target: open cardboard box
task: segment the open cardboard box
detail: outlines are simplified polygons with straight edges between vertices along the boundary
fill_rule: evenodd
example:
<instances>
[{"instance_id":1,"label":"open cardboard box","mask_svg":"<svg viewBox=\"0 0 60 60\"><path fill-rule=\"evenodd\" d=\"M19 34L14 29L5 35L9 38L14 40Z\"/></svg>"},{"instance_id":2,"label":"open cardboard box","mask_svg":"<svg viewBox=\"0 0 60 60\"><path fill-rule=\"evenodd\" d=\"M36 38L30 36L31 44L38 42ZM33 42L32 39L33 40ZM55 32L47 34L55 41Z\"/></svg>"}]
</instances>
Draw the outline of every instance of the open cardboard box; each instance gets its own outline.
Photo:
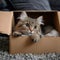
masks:
<instances>
[{"instance_id":1,"label":"open cardboard box","mask_svg":"<svg viewBox=\"0 0 60 60\"><path fill-rule=\"evenodd\" d=\"M17 12L13 12L13 11L10 12L0 11L0 33L4 33L9 35L9 53L13 54L20 53L31 53L35 54L46 53L53 52L60 53L60 37L45 37L41 38L41 40L39 42L35 43L34 44L29 36L14 37L12 35L14 26L17 24L18 20L16 19L21 13L21 11ZM48 12L50 11L46 12L44 12L38 11L40 12L36 11L33 11L35 12L31 11L29 12L28 10L27 12L28 16L33 17L31 18L36 18L41 15L43 15L44 19L44 23L47 24L45 25L52 24L52 27L53 25L55 29L60 33L60 12Z\"/></svg>"}]
</instances>

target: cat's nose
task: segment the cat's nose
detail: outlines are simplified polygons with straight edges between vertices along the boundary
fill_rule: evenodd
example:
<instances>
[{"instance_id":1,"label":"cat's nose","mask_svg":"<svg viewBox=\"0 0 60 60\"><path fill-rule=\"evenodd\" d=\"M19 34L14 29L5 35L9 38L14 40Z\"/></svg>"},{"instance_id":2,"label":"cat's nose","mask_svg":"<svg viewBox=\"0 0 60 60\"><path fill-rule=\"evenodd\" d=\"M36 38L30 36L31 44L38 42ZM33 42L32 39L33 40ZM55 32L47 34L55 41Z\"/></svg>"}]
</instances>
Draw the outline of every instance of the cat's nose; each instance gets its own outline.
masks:
<instances>
[{"instance_id":1,"label":"cat's nose","mask_svg":"<svg viewBox=\"0 0 60 60\"><path fill-rule=\"evenodd\" d=\"M33 28L29 27L29 28L32 33L33 29Z\"/></svg>"}]
</instances>

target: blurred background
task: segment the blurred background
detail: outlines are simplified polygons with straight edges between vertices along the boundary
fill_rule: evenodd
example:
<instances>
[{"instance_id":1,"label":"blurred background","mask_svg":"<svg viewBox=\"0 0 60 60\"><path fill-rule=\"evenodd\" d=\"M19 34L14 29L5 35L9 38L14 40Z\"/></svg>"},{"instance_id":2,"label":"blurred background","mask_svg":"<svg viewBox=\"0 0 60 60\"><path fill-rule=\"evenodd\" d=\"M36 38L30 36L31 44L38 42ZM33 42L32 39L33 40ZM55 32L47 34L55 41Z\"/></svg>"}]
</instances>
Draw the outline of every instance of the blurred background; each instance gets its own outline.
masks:
<instances>
[{"instance_id":1,"label":"blurred background","mask_svg":"<svg viewBox=\"0 0 60 60\"><path fill-rule=\"evenodd\" d=\"M56 1L58 0L0 0L0 10L10 11L11 10L58 10L59 12L60 8L60 0Z\"/></svg>"}]
</instances>

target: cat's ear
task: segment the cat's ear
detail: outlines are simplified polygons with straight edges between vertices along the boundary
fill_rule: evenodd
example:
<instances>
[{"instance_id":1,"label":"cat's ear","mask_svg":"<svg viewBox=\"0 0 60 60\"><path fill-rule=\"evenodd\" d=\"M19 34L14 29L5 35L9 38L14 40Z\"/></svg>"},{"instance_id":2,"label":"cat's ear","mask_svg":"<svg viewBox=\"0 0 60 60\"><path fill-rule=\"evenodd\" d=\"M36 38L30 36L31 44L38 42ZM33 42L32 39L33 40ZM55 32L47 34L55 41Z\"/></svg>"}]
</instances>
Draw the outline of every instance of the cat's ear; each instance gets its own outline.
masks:
<instances>
[{"instance_id":1,"label":"cat's ear","mask_svg":"<svg viewBox=\"0 0 60 60\"><path fill-rule=\"evenodd\" d=\"M39 16L37 19L37 21L40 25L44 25L43 20L43 16Z\"/></svg>"},{"instance_id":2,"label":"cat's ear","mask_svg":"<svg viewBox=\"0 0 60 60\"><path fill-rule=\"evenodd\" d=\"M27 18L28 17L26 12L24 11L22 11L22 12L18 18L16 18L24 21L26 17Z\"/></svg>"}]
</instances>

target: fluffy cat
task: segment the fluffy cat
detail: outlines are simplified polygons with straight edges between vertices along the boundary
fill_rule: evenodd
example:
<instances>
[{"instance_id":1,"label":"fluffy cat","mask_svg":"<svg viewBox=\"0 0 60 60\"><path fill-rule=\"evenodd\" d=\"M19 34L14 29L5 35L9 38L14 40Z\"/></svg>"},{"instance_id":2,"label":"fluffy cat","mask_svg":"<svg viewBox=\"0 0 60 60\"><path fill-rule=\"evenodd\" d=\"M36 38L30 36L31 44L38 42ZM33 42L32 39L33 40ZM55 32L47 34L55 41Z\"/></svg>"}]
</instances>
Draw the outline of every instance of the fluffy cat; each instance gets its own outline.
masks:
<instances>
[{"instance_id":1,"label":"fluffy cat","mask_svg":"<svg viewBox=\"0 0 60 60\"><path fill-rule=\"evenodd\" d=\"M34 42L35 42L39 41L42 35L41 29L40 25L44 25L43 20L43 16L40 16L36 19L34 19L30 17L28 17L27 13L24 11L22 11L21 15L16 19L20 19L19 20L14 30L15 30L13 33L13 35L18 36L24 34L28 34L26 35L31 34L30 36Z\"/></svg>"}]
</instances>

